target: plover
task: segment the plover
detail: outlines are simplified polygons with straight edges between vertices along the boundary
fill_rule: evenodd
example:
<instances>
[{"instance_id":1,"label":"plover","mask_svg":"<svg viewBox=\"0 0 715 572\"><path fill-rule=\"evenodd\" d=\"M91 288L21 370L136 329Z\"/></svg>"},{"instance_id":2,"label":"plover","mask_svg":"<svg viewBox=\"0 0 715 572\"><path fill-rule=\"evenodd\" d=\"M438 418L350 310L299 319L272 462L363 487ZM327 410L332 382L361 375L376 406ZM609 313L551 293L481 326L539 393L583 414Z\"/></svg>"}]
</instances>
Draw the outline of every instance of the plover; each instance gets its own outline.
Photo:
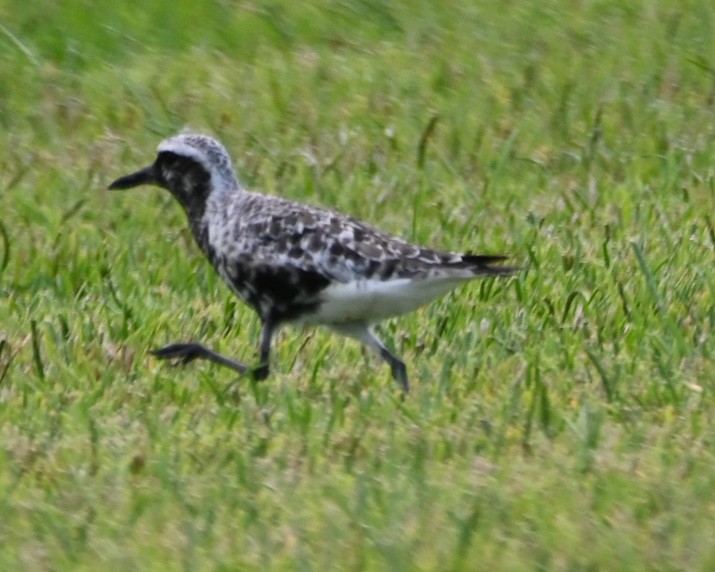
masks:
<instances>
[{"instance_id":1,"label":"plover","mask_svg":"<svg viewBox=\"0 0 715 572\"><path fill-rule=\"evenodd\" d=\"M186 363L202 358L227 366L240 373L251 371L255 379L264 379L269 374L269 357L272 338L279 327L287 323L325 325L337 333L354 338L376 351L390 365L392 376L406 393L409 388L406 367L403 361L386 347L373 330L373 325L382 320L410 312L470 280L481 277L513 275L517 268L499 265L506 257L445 252L417 246L379 230L355 218L326 209L280 198L250 192L239 182L226 149L213 138L197 134L183 133L160 142L154 164L113 182L108 189L126 189L146 184L167 188L185 210L191 231L199 247L231 290L258 313L262 325L259 348L260 363L252 368L238 361L225 357L198 343L177 343L152 351L153 355Z\"/></svg>"}]
</instances>

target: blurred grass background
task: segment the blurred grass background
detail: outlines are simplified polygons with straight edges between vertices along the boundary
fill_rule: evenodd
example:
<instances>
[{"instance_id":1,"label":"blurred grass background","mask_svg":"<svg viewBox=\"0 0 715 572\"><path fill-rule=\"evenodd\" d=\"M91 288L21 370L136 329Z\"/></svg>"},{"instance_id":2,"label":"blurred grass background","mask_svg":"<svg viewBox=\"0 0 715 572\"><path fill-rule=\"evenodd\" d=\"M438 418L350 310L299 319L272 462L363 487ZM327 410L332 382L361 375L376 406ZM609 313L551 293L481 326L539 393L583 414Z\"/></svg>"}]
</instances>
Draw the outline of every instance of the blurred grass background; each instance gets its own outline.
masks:
<instances>
[{"instance_id":1,"label":"blurred grass background","mask_svg":"<svg viewBox=\"0 0 715 572\"><path fill-rule=\"evenodd\" d=\"M24 2L0 0L0 566L4 569L368 569L711 570L715 565L713 383L714 196L715 8L706 3L655 1L510 2L398 0L219 2ZM415 391L402 403L382 363L322 331L285 331L276 344L274 376L259 385L203 363L176 370L149 358L147 348L182 339L196 339L249 361L255 354L256 318L230 295L193 246L182 212L167 194L151 188L118 195L103 191L114 178L152 161L159 140L185 127L212 133L226 143L242 180L254 189L333 207L416 241L451 249L507 254L528 269L516 279L473 284L416 314L384 325L382 332L407 362Z\"/></svg>"}]
</instances>

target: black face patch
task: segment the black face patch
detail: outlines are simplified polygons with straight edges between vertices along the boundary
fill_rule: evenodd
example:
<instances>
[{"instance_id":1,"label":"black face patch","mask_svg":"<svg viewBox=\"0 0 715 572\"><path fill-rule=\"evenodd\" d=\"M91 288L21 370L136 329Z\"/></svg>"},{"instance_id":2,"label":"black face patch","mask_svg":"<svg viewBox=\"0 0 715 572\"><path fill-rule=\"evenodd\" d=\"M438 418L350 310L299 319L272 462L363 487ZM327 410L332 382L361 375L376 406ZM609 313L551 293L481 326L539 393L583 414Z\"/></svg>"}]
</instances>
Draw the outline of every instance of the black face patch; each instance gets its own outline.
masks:
<instances>
[{"instance_id":1,"label":"black face patch","mask_svg":"<svg viewBox=\"0 0 715 572\"><path fill-rule=\"evenodd\" d=\"M158 154L155 166L159 184L171 192L188 212L195 213L202 213L205 209L205 204L211 189L211 176L201 163L191 158L171 152L165 151Z\"/></svg>"}]
</instances>

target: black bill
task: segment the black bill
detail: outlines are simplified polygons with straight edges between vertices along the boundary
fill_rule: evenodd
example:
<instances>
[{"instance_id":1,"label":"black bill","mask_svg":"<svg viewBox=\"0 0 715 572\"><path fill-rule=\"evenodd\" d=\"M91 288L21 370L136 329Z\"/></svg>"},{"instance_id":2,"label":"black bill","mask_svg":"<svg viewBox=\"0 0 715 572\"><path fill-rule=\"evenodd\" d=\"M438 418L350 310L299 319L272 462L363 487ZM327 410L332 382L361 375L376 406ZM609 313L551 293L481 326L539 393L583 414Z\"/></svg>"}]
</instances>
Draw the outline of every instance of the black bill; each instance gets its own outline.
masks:
<instances>
[{"instance_id":1,"label":"black bill","mask_svg":"<svg viewBox=\"0 0 715 572\"><path fill-rule=\"evenodd\" d=\"M156 182L156 178L154 174L154 166L152 165L129 175L119 178L109 185L108 190L121 190L135 187L146 184L153 184Z\"/></svg>"}]
</instances>

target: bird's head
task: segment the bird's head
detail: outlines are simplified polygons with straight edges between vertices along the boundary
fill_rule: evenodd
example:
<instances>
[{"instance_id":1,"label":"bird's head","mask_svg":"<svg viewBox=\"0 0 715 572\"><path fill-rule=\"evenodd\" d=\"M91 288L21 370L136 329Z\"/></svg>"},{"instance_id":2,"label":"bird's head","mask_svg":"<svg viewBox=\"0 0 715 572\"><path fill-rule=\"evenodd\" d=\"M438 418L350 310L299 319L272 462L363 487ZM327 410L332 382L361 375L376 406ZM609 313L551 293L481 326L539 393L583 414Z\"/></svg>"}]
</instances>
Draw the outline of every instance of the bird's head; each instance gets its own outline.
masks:
<instances>
[{"instance_id":1,"label":"bird's head","mask_svg":"<svg viewBox=\"0 0 715 572\"><path fill-rule=\"evenodd\" d=\"M158 148L158 154L153 164L138 171L120 178L109 185L109 190L122 190L144 185L157 185L170 191L187 210L204 205L209 195L215 192L221 193L234 191L240 188L228 154L223 146L216 140L207 136L187 133L174 136L161 142Z\"/></svg>"}]
</instances>

